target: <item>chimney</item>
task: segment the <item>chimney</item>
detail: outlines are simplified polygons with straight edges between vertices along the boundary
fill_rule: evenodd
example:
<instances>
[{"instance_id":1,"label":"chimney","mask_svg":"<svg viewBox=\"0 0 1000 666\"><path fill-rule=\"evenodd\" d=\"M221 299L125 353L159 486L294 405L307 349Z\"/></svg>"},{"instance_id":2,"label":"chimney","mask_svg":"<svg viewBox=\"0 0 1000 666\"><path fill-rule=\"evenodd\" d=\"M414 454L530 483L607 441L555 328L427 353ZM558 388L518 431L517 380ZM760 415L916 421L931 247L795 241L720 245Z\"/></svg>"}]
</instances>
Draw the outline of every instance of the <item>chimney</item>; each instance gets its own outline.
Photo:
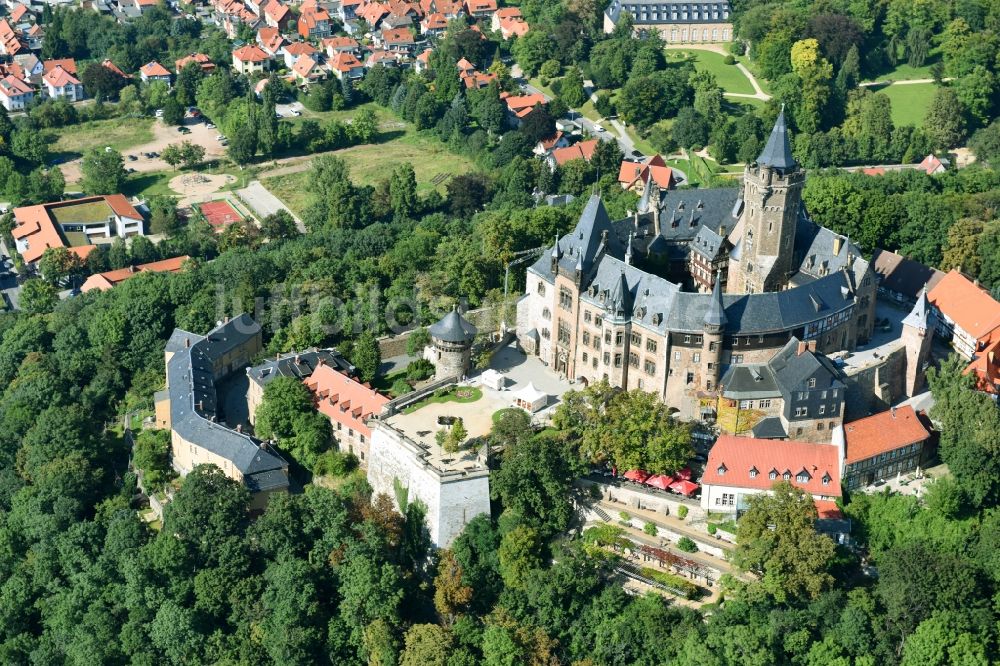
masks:
<instances>
[{"instance_id":1,"label":"chimney","mask_svg":"<svg viewBox=\"0 0 1000 666\"><path fill-rule=\"evenodd\" d=\"M203 409L203 401L201 400L199 400L197 405L198 409L198 411L202 411Z\"/></svg>"},{"instance_id":2,"label":"chimney","mask_svg":"<svg viewBox=\"0 0 1000 666\"><path fill-rule=\"evenodd\" d=\"M235 431L238 433L242 433L242 424L237 424L235 428Z\"/></svg>"},{"instance_id":3,"label":"chimney","mask_svg":"<svg viewBox=\"0 0 1000 666\"><path fill-rule=\"evenodd\" d=\"M724 225L720 225L718 234L719 233L720 237L725 238L726 238L727 234L727 227Z\"/></svg>"},{"instance_id":4,"label":"chimney","mask_svg":"<svg viewBox=\"0 0 1000 666\"><path fill-rule=\"evenodd\" d=\"M690 214L689 221L689 226L693 228L696 224L695 217L695 209L692 209Z\"/></svg>"},{"instance_id":5,"label":"chimney","mask_svg":"<svg viewBox=\"0 0 1000 666\"><path fill-rule=\"evenodd\" d=\"M833 253L836 257L840 253L843 241L843 238L838 235L834 237L833 244Z\"/></svg>"},{"instance_id":6,"label":"chimney","mask_svg":"<svg viewBox=\"0 0 1000 666\"><path fill-rule=\"evenodd\" d=\"M891 409L891 416L894 420L896 416L896 408L894 405Z\"/></svg>"},{"instance_id":7,"label":"chimney","mask_svg":"<svg viewBox=\"0 0 1000 666\"><path fill-rule=\"evenodd\" d=\"M804 341L799 341L797 348L797 355L801 355L808 350L808 343Z\"/></svg>"},{"instance_id":8,"label":"chimney","mask_svg":"<svg viewBox=\"0 0 1000 666\"><path fill-rule=\"evenodd\" d=\"M228 324L230 320L230 318L228 315L224 317L224 323Z\"/></svg>"},{"instance_id":9,"label":"chimney","mask_svg":"<svg viewBox=\"0 0 1000 666\"><path fill-rule=\"evenodd\" d=\"M190 346L190 338L185 337L185 348L189 348Z\"/></svg>"}]
</instances>

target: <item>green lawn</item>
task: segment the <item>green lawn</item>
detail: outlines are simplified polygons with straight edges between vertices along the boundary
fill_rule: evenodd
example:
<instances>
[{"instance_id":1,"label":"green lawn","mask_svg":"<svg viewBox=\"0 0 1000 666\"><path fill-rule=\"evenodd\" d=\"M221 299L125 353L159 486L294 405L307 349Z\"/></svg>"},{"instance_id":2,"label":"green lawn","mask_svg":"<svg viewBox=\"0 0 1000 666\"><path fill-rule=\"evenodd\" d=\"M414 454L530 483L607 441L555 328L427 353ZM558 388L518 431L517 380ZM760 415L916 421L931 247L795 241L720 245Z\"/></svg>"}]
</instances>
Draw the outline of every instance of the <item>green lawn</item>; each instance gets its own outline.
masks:
<instances>
[{"instance_id":1,"label":"green lawn","mask_svg":"<svg viewBox=\"0 0 1000 666\"><path fill-rule=\"evenodd\" d=\"M344 123L352 119L363 109L369 109L374 111L381 125L387 129L400 125L400 121L388 110L371 101L346 110L334 110L322 112L315 112L303 107L301 111L302 116L285 118L285 120L296 126L306 119L316 120L321 123L331 120L335 120Z\"/></svg>"},{"instance_id":2,"label":"green lawn","mask_svg":"<svg viewBox=\"0 0 1000 666\"><path fill-rule=\"evenodd\" d=\"M925 64L919 67L913 67L905 62L901 63L894 68L886 72L879 74L872 79L866 80L879 81L894 81L918 79L928 79L932 78L931 67L940 59L939 49L933 48L930 52Z\"/></svg>"},{"instance_id":3,"label":"green lawn","mask_svg":"<svg viewBox=\"0 0 1000 666\"><path fill-rule=\"evenodd\" d=\"M437 403L455 402L462 404L475 402L482 398L482 390L478 387L454 387L441 396L434 394L402 410L403 414L410 414L427 405Z\"/></svg>"},{"instance_id":4,"label":"green lawn","mask_svg":"<svg viewBox=\"0 0 1000 666\"><path fill-rule=\"evenodd\" d=\"M448 176L467 173L476 169L470 159L450 152L436 137L419 133L404 133L384 143L359 145L337 151L333 153L345 160L350 168L352 180L357 183L373 185L379 180L387 177L395 166L408 162L414 167L419 192L425 194L436 187L442 190ZM308 170L296 173L263 178L262 182L266 187L294 211L301 213L310 200L311 194L304 188L310 174Z\"/></svg>"},{"instance_id":5,"label":"green lawn","mask_svg":"<svg viewBox=\"0 0 1000 666\"><path fill-rule=\"evenodd\" d=\"M152 118L114 118L77 124L51 130L53 141L50 145L50 151L55 155L68 159L78 157L91 148L109 146L123 153L132 147L153 141Z\"/></svg>"},{"instance_id":6,"label":"green lawn","mask_svg":"<svg viewBox=\"0 0 1000 666\"><path fill-rule=\"evenodd\" d=\"M82 224L106 221L112 212L110 206L103 200L87 203L54 207L49 210L58 223L64 225L78 223Z\"/></svg>"},{"instance_id":7,"label":"green lawn","mask_svg":"<svg viewBox=\"0 0 1000 666\"><path fill-rule=\"evenodd\" d=\"M876 91L887 95L891 99L892 109L892 122L897 126L910 124L917 126L921 125L936 91L936 86L932 83L920 83L907 85L892 85L880 88Z\"/></svg>"},{"instance_id":8,"label":"green lawn","mask_svg":"<svg viewBox=\"0 0 1000 666\"><path fill-rule=\"evenodd\" d=\"M748 78L734 65L725 64L725 56L715 52L700 50L685 50L671 49L667 51L668 61L678 61L686 57L692 58L696 69L700 71L708 71L715 75L718 85L726 92L745 94L751 94L755 92Z\"/></svg>"},{"instance_id":9,"label":"green lawn","mask_svg":"<svg viewBox=\"0 0 1000 666\"><path fill-rule=\"evenodd\" d=\"M171 171L156 171L152 172L142 172L129 175L122 192L127 196L135 196L140 195L147 197L160 195L179 196L168 186L169 181L179 172Z\"/></svg>"}]
</instances>

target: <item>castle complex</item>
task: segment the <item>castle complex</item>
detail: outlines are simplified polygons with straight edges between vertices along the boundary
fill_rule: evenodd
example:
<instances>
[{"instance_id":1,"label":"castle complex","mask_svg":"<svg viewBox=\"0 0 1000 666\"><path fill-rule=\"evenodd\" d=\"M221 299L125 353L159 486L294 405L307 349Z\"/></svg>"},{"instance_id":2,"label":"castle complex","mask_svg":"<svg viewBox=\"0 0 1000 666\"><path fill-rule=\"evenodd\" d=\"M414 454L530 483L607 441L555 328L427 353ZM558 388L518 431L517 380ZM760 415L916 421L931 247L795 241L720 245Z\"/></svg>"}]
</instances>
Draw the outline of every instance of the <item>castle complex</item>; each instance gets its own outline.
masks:
<instances>
[{"instance_id":1,"label":"castle complex","mask_svg":"<svg viewBox=\"0 0 1000 666\"><path fill-rule=\"evenodd\" d=\"M574 231L562 237L527 271L526 292L518 303L517 336L521 346L561 374L582 383L606 380L616 387L652 391L686 418L713 420L721 389L720 380L730 366L766 363L794 337L822 355L856 348L872 335L877 284L872 268L850 240L812 222L800 202L805 174L793 158L782 111L759 158L745 167L742 191L734 188L661 192L653 182L644 190L637 211L623 220L611 221L598 195L590 198Z\"/></svg>"}]
</instances>

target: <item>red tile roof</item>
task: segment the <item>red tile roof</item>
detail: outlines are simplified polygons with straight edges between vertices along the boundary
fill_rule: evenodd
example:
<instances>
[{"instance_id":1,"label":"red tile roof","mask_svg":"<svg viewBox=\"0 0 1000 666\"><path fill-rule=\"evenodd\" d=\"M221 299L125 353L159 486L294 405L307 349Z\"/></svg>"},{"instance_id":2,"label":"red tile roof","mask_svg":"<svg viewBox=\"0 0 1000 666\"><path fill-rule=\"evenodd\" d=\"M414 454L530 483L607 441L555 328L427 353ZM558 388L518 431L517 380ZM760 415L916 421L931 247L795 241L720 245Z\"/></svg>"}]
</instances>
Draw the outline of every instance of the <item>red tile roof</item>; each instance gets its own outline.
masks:
<instances>
[{"instance_id":1,"label":"red tile roof","mask_svg":"<svg viewBox=\"0 0 1000 666\"><path fill-rule=\"evenodd\" d=\"M372 433L364 420L372 415L377 414L390 399L367 386L327 365L319 365L310 376L303 382L313 394L318 410L333 421L353 429L369 438Z\"/></svg>"},{"instance_id":2,"label":"red tile roof","mask_svg":"<svg viewBox=\"0 0 1000 666\"><path fill-rule=\"evenodd\" d=\"M323 47L329 50L353 50L358 48L359 44L355 39L344 36L336 36L334 37L324 38L321 43Z\"/></svg>"},{"instance_id":3,"label":"red tile roof","mask_svg":"<svg viewBox=\"0 0 1000 666\"><path fill-rule=\"evenodd\" d=\"M133 277L141 272L168 272L172 273L180 271L185 263L190 257L186 255L149 263L90 275L80 288L83 293L93 290L105 291L112 288L121 282Z\"/></svg>"},{"instance_id":4,"label":"red tile roof","mask_svg":"<svg viewBox=\"0 0 1000 666\"><path fill-rule=\"evenodd\" d=\"M993 395L1000 395L1000 329L998 329L985 341L983 350L977 354L962 374L973 373L975 382L975 389Z\"/></svg>"},{"instance_id":5,"label":"red tile roof","mask_svg":"<svg viewBox=\"0 0 1000 666\"><path fill-rule=\"evenodd\" d=\"M844 425L846 445L845 463L852 463L867 459L879 454L923 441L931 435L918 418L912 406L904 405Z\"/></svg>"},{"instance_id":6,"label":"red tile roof","mask_svg":"<svg viewBox=\"0 0 1000 666\"><path fill-rule=\"evenodd\" d=\"M562 131L557 131L551 136L543 139L539 142L544 150L548 150L552 149L555 145L564 135Z\"/></svg>"},{"instance_id":7,"label":"red tile roof","mask_svg":"<svg viewBox=\"0 0 1000 666\"><path fill-rule=\"evenodd\" d=\"M264 27L259 29L258 34L258 40L262 47L275 54L281 47L285 41L277 28L269 27Z\"/></svg>"},{"instance_id":8,"label":"red tile roof","mask_svg":"<svg viewBox=\"0 0 1000 666\"><path fill-rule=\"evenodd\" d=\"M815 496L837 497L841 495L838 447L830 444L818 444L794 441L764 440L724 434L720 436L710 451L701 483L705 485L718 485L761 490L768 490L788 472L790 484ZM802 483L795 478L804 470L808 476L808 480ZM751 478L751 471L755 469L757 474ZM772 471L777 475L775 479L770 478Z\"/></svg>"},{"instance_id":9,"label":"red tile roof","mask_svg":"<svg viewBox=\"0 0 1000 666\"><path fill-rule=\"evenodd\" d=\"M142 216L132 205L124 195L119 194L108 195L103 197L106 202L112 210L118 216L141 220Z\"/></svg>"},{"instance_id":10,"label":"red tile roof","mask_svg":"<svg viewBox=\"0 0 1000 666\"><path fill-rule=\"evenodd\" d=\"M102 60L102 66L114 73L123 78L131 78L131 76L127 74L117 66L109 59Z\"/></svg>"},{"instance_id":11,"label":"red tile roof","mask_svg":"<svg viewBox=\"0 0 1000 666\"><path fill-rule=\"evenodd\" d=\"M395 28L393 29L387 29L382 31L381 36L382 41L386 44L411 44L415 42L412 34L408 28Z\"/></svg>"},{"instance_id":12,"label":"red tile roof","mask_svg":"<svg viewBox=\"0 0 1000 666\"><path fill-rule=\"evenodd\" d=\"M465 3L466 10L471 14L476 12L497 11L497 4L496 0L466 0Z\"/></svg>"},{"instance_id":13,"label":"red tile roof","mask_svg":"<svg viewBox=\"0 0 1000 666\"><path fill-rule=\"evenodd\" d=\"M311 55L317 53L317 49L308 42L303 41L299 41L288 44L284 48L285 52L294 56Z\"/></svg>"},{"instance_id":14,"label":"red tile roof","mask_svg":"<svg viewBox=\"0 0 1000 666\"><path fill-rule=\"evenodd\" d=\"M843 513L834 501L826 500L814 500L814 504L817 510L817 519L823 519L838 520L843 519Z\"/></svg>"},{"instance_id":15,"label":"red tile roof","mask_svg":"<svg viewBox=\"0 0 1000 666\"><path fill-rule=\"evenodd\" d=\"M305 55L299 57L292 68L296 75L304 79L312 78L319 75L313 71L318 63L311 55Z\"/></svg>"},{"instance_id":16,"label":"red tile roof","mask_svg":"<svg viewBox=\"0 0 1000 666\"><path fill-rule=\"evenodd\" d=\"M247 44L233 51L233 57L242 62L263 62L269 60L270 56L258 46Z\"/></svg>"},{"instance_id":17,"label":"red tile roof","mask_svg":"<svg viewBox=\"0 0 1000 666\"><path fill-rule=\"evenodd\" d=\"M28 12L28 8L22 4L17 4L13 10L9 14L11 20L15 22L19 22Z\"/></svg>"},{"instance_id":18,"label":"red tile roof","mask_svg":"<svg viewBox=\"0 0 1000 666\"><path fill-rule=\"evenodd\" d=\"M590 161L595 151L599 141L598 139L590 139L592 140L583 141L568 147L555 149L551 152L551 156L559 166L575 159L582 159Z\"/></svg>"},{"instance_id":19,"label":"red tile roof","mask_svg":"<svg viewBox=\"0 0 1000 666\"><path fill-rule=\"evenodd\" d=\"M9 56L13 56L26 48L25 44L21 40L17 33L6 19L0 21L0 43L2 43L2 52Z\"/></svg>"},{"instance_id":20,"label":"red tile roof","mask_svg":"<svg viewBox=\"0 0 1000 666\"><path fill-rule=\"evenodd\" d=\"M945 170L945 166L940 159L932 154L928 154L921 162L919 166L929 175L935 174Z\"/></svg>"},{"instance_id":21,"label":"red tile roof","mask_svg":"<svg viewBox=\"0 0 1000 666\"><path fill-rule=\"evenodd\" d=\"M179 73L186 66L191 63L194 63L199 65L203 71L208 71L216 68L207 54L201 53L193 53L175 61L175 70Z\"/></svg>"},{"instance_id":22,"label":"red tile roof","mask_svg":"<svg viewBox=\"0 0 1000 666\"><path fill-rule=\"evenodd\" d=\"M385 16L390 12L385 5L375 2L371 2L363 6L356 11L356 15L365 21L369 26L374 27Z\"/></svg>"},{"instance_id":23,"label":"red tile roof","mask_svg":"<svg viewBox=\"0 0 1000 666\"><path fill-rule=\"evenodd\" d=\"M342 51L336 53L334 57L330 62L330 66L334 69L343 73L349 73L351 70L364 66L351 52Z\"/></svg>"},{"instance_id":24,"label":"red tile roof","mask_svg":"<svg viewBox=\"0 0 1000 666\"><path fill-rule=\"evenodd\" d=\"M533 93L526 95L512 95L502 94L501 96L510 111L515 113L525 109L533 109L537 104L546 105L546 98L540 93Z\"/></svg>"},{"instance_id":25,"label":"red tile roof","mask_svg":"<svg viewBox=\"0 0 1000 666\"><path fill-rule=\"evenodd\" d=\"M928 294L929 301L941 312L951 319L959 327L977 340L983 339L1000 326L1000 303L993 299L987 291L975 284L959 272L953 269L942 278Z\"/></svg>"},{"instance_id":26,"label":"red tile roof","mask_svg":"<svg viewBox=\"0 0 1000 666\"><path fill-rule=\"evenodd\" d=\"M75 76L77 73L77 66L74 58L65 58L63 59L54 59L43 61L43 71L47 73L56 67L60 67L69 73Z\"/></svg>"},{"instance_id":27,"label":"red tile roof","mask_svg":"<svg viewBox=\"0 0 1000 666\"><path fill-rule=\"evenodd\" d=\"M140 73L147 77L170 77L170 72L165 67L156 61L151 61L140 68Z\"/></svg>"},{"instance_id":28,"label":"red tile roof","mask_svg":"<svg viewBox=\"0 0 1000 666\"><path fill-rule=\"evenodd\" d=\"M513 36L519 37L525 35L530 30L528 23L519 18L502 18L499 23L501 33L505 40Z\"/></svg>"},{"instance_id":29,"label":"red tile roof","mask_svg":"<svg viewBox=\"0 0 1000 666\"><path fill-rule=\"evenodd\" d=\"M67 71L58 65L44 74L43 81L52 87L59 88L69 85L79 85L80 81Z\"/></svg>"},{"instance_id":30,"label":"red tile roof","mask_svg":"<svg viewBox=\"0 0 1000 666\"><path fill-rule=\"evenodd\" d=\"M35 92L33 87L21 79L12 75L8 75L0 80L0 91L8 98L27 94Z\"/></svg>"},{"instance_id":31,"label":"red tile roof","mask_svg":"<svg viewBox=\"0 0 1000 666\"><path fill-rule=\"evenodd\" d=\"M422 29L425 30L441 30L447 28L448 19L442 13L431 13L426 16L421 23Z\"/></svg>"},{"instance_id":32,"label":"red tile roof","mask_svg":"<svg viewBox=\"0 0 1000 666\"><path fill-rule=\"evenodd\" d=\"M629 188L639 183L648 184L650 176L661 189L670 189L673 184L672 168L666 166L661 156L657 154L641 163L623 161L620 166L618 181L624 188Z\"/></svg>"},{"instance_id":33,"label":"red tile roof","mask_svg":"<svg viewBox=\"0 0 1000 666\"><path fill-rule=\"evenodd\" d=\"M265 5L264 10L265 15L275 23L279 23L287 18L290 12L289 7L278 2L278 0L272 0Z\"/></svg>"}]
</instances>

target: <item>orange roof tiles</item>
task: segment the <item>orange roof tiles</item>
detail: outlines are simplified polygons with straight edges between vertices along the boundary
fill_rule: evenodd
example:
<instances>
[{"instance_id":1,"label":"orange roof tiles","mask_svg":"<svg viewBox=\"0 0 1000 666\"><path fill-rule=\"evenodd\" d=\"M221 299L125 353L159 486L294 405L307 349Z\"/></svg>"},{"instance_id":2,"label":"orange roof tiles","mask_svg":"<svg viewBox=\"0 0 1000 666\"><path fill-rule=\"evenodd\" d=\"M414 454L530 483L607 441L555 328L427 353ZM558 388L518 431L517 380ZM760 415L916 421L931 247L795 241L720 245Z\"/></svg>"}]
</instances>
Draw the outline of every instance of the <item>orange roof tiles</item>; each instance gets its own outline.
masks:
<instances>
[{"instance_id":1,"label":"orange roof tiles","mask_svg":"<svg viewBox=\"0 0 1000 666\"><path fill-rule=\"evenodd\" d=\"M593 156L599 141L598 139L590 139L592 140L583 141L568 147L555 149L551 152L551 156L559 166L575 159L582 159L589 161Z\"/></svg>"},{"instance_id":2,"label":"orange roof tiles","mask_svg":"<svg viewBox=\"0 0 1000 666\"><path fill-rule=\"evenodd\" d=\"M123 78L132 78L117 66L109 59L106 59L102 61L101 65L112 72Z\"/></svg>"},{"instance_id":3,"label":"orange roof tiles","mask_svg":"<svg viewBox=\"0 0 1000 666\"><path fill-rule=\"evenodd\" d=\"M296 75L305 79L318 76L318 73L314 73L313 70L317 66L317 62L311 55L305 55L298 58L292 68Z\"/></svg>"},{"instance_id":4,"label":"orange roof tiles","mask_svg":"<svg viewBox=\"0 0 1000 666\"><path fill-rule=\"evenodd\" d=\"M17 4L14 9L10 12L9 16L12 21L16 22L20 22L23 17L28 13L28 9L25 5L21 4Z\"/></svg>"},{"instance_id":5,"label":"orange roof tiles","mask_svg":"<svg viewBox=\"0 0 1000 666\"><path fill-rule=\"evenodd\" d=\"M258 46L247 44L233 51L233 57L243 62L262 62L270 59L269 55Z\"/></svg>"},{"instance_id":6,"label":"orange roof tiles","mask_svg":"<svg viewBox=\"0 0 1000 666\"><path fill-rule=\"evenodd\" d=\"M358 48L359 44L355 39L344 36L336 36L334 37L324 38L321 43L323 47L329 50L353 50Z\"/></svg>"},{"instance_id":7,"label":"orange roof tiles","mask_svg":"<svg viewBox=\"0 0 1000 666\"><path fill-rule=\"evenodd\" d=\"M285 41L277 28L269 27L263 27L258 32L258 40L263 47L272 53L277 52L281 47Z\"/></svg>"},{"instance_id":8,"label":"orange roof tiles","mask_svg":"<svg viewBox=\"0 0 1000 666\"><path fill-rule=\"evenodd\" d=\"M341 423L368 437L372 433L364 421L371 415L379 413L389 399L375 390L340 372L328 365L319 365L310 376L303 382L313 394L319 411L335 422Z\"/></svg>"},{"instance_id":9,"label":"orange roof tiles","mask_svg":"<svg viewBox=\"0 0 1000 666\"><path fill-rule=\"evenodd\" d=\"M91 275L81 286L81 291L85 293L95 289L102 291L109 289L141 272L168 272L173 273L181 270L185 261L191 258L187 255L167 259Z\"/></svg>"},{"instance_id":10,"label":"orange roof tiles","mask_svg":"<svg viewBox=\"0 0 1000 666\"><path fill-rule=\"evenodd\" d=\"M43 81L52 87L59 88L69 85L79 85L80 81L67 71L60 66L57 66L44 74Z\"/></svg>"},{"instance_id":11,"label":"orange roof tiles","mask_svg":"<svg viewBox=\"0 0 1000 666\"><path fill-rule=\"evenodd\" d=\"M421 23L421 25L423 30L441 30L447 28L448 19L442 13L431 13L426 16Z\"/></svg>"},{"instance_id":12,"label":"orange roof tiles","mask_svg":"<svg viewBox=\"0 0 1000 666\"><path fill-rule=\"evenodd\" d=\"M272 0L265 5L264 10L266 17L278 24L289 16L290 10L288 6L282 4L276 0Z\"/></svg>"},{"instance_id":13,"label":"orange roof tiles","mask_svg":"<svg viewBox=\"0 0 1000 666\"><path fill-rule=\"evenodd\" d=\"M381 38L385 44L411 44L415 42L412 34L408 28L395 28L393 29L387 29L382 31Z\"/></svg>"},{"instance_id":14,"label":"orange roof tiles","mask_svg":"<svg viewBox=\"0 0 1000 666\"><path fill-rule=\"evenodd\" d=\"M876 455L926 440L931 435L918 418L912 406L904 405L844 425L846 448L845 462L850 463L868 459Z\"/></svg>"},{"instance_id":15,"label":"orange roof tiles","mask_svg":"<svg viewBox=\"0 0 1000 666\"><path fill-rule=\"evenodd\" d=\"M142 219L141 214L135 209L124 195L120 194L111 194L103 197L106 202L115 214L121 217L125 217L135 219Z\"/></svg>"},{"instance_id":16,"label":"orange roof tiles","mask_svg":"<svg viewBox=\"0 0 1000 666\"><path fill-rule=\"evenodd\" d=\"M152 61L140 67L140 72L147 77L170 77L170 72L165 67L156 61Z\"/></svg>"},{"instance_id":17,"label":"orange roof tiles","mask_svg":"<svg viewBox=\"0 0 1000 666\"><path fill-rule=\"evenodd\" d=\"M388 8L384 5L376 2L372 2L363 6L357 10L356 15L371 26L375 26L381 19L389 13Z\"/></svg>"},{"instance_id":18,"label":"orange roof tiles","mask_svg":"<svg viewBox=\"0 0 1000 666\"><path fill-rule=\"evenodd\" d=\"M351 53L346 51L342 51L335 54L334 58L330 62L331 67L343 73L348 73L352 70L363 66L361 62Z\"/></svg>"},{"instance_id":19,"label":"orange roof tiles","mask_svg":"<svg viewBox=\"0 0 1000 666\"><path fill-rule=\"evenodd\" d=\"M964 369L963 374L973 373L976 390L993 395L1000 394L1000 329L998 329L985 341L983 350L977 354L970 364Z\"/></svg>"},{"instance_id":20,"label":"orange roof tiles","mask_svg":"<svg viewBox=\"0 0 1000 666\"><path fill-rule=\"evenodd\" d=\"M179 73L186 66L191 63L194 63L199 65L203 71L208 71L216 68L207 54L202 53L193 53L175 61L175 70Z\"/></svg>"},{"instance_id":21,"label":"orange roof tiles","mask_svg":"<svg viewBox=\"0 0 1000 666\"><path fill-rule=\"evenodd\" d=\"M497 4L496 0L466 0L465 3L466 10L470 13L496 11L497 9Z\"/></svg>"},{"instance_id":22,"label":"orange roof tiles","mask_svg":"<svg viewBox=\"0 0 1000 666\"><path fill-rule=\"evenodd\" d=\"M843 513L834 501L826 500L813 500L817 511L817 518L821 519L838 520L843 519Z\"/></svg>"},{"instance_id":23,"label":"orange roof tiles","mask_svg":"<svg viewBox=\"0 0 1000 666\"><path fill-rule=\"evenodd\" d=\"M308 42L300 41L289 44L284 47L285 52L295 56L311 55L317 53L317 49Z\"/></svg>"},{"instance_id":24,"label":"orange roof tiles","mask_svg":"<svg viewBox=\"0 0 1000 666\"><path fill-rule=\"evenodd\" d=\"M959 272L953 269L942 278L928 294L928 299L937 309L953 321L959 327L977 340L981 340L1000 326L1000 303L993 299L987 291L975 284Z\"/></svg>"},{"instance_id":25,"label":"orange roof tiles","mask_svg":"<svg viewBox=\"0 0 1000 666\"><path fill-rule=\"evenodd\" d=\"M56 67L60 67L72 75L77 75L77 66L74 58L65 58L63 59L54 59L43 61L43 71L47 73Z\"/></svg>"},{"instance_id":26,"label":"orange roof tiles","mask_svg":"<svg viewBox=\"0 0 1000 666\"><path fill-rule=\"evenodd\" d=\"M791 476L788 480L792 485L813 495L836 497L841 495L838 447L830 444L818 444L794 441L764 440L724 434L720 436L710 451L701 483L714 485L768 490L787 473ZM809 477L802 483L796 477L804 471ZM770 478L773 471L776 478Z\"/></svg>"},{"instance_id":27,"label":"orange roof tiles","mask_svg":"<svg viewBox=\"0 0 1000 666\"><path fill-rule=\"evenodd\" d=\"M6 19L0 21L0 44L2 44L2 52L8 55L12 56L27 48L21 41L17 33Z\"/></svg>"},{"instance_id":28,"label":"orange roof tiles","mask_svg":"<svg viewBox=\"0 0 1000 666\"><path fill-rule=\"evenodd\" d=\"M33 93L34 89L27 83L21 79L13 75L8 75L0 80L0 90L5 96L10 97L23 95Z\"/></svg>"}]
</instances>

